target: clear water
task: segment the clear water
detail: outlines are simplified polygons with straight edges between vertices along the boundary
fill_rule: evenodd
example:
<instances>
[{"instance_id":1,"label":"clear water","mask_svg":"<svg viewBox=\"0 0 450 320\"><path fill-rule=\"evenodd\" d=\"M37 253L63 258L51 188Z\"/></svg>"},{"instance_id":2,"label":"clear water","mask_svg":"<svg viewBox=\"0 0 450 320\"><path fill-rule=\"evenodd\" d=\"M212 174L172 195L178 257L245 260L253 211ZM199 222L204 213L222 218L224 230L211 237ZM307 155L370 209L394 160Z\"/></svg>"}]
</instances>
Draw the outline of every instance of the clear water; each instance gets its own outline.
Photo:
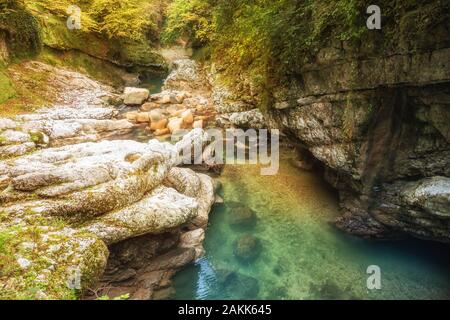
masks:
<instances>
[{"instance_id":1,"label":"clear water","mask_svg":"<svg viewBox=\"0 0 450 320\"><path fill-rule=\"evenodd\" d=\"M152 74L141 78L141 82L139 85L139 87L148 89L149 90L151 94L155 94L161 92L167 75L163 74Z\"/></svg>"},{"instance_id":2,"label":"clear water","mask_svg":"<svg viewBox=\"0 0 450 320\"><path fill-rule=\"evenodd\" d=\"M207 252L202 259L178 273L174 279L175 292L174 299L450 299L450 253L448 246L416 240L396 242L373 242L350 236L335 229L332 222L338 214L338 205L336 195L320 178L317 173L306 172L291 166L291 155L286 151L282 158L280 172L275 176L260 176L258 166L244 165L226 167L221 178L225 203L235 201L253 209L258 217L256 226L237 230L230 226L230 215L225 206L218 206L213 210L204 245ZM244 234L250 233L261 240L262 251L259 257L252 262L243 263L233 255L233 242ZM366 269L369 265L378 265L381 269L381 290L368 290Z\"/></svg>"}]
</instances>

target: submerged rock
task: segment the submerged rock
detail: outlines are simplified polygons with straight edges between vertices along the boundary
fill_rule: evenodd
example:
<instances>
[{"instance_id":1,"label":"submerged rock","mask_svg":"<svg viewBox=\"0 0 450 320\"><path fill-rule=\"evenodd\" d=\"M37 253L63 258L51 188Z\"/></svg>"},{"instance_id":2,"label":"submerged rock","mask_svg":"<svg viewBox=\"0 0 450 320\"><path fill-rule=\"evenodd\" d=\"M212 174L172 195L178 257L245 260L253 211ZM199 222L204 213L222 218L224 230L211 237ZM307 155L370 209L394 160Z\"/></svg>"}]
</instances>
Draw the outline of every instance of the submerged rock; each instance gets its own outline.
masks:
<instances>
[{"instance_id":1,"label":"submerged rock","mask_svg":"<svg viewBox=\"0 0 450 320\"><path fill-rule=\"evenodd\" d=\"M250 262L256 259L260 255L262 248L261 244L259 239L252 235L248 234L241 237L235 241L234 245L233 253L240 261L245 262Z\"/></svg>"},{"instance_id":2,"label":"submerged rock","mask_svg":"<svg viewBox=\"0 0 450 320\"><path fill-rule=\"evenodd\" d=\"M229 219L230 223L233 227L244 228L251 228L255 226L257 221L257 215L252 209L242 205L241 203L230 202L226 204L229 214Z\"/></svg>"},{"instance_id":3,"label":"submerged rock","mask_svg":"<svg viewBox=\"0 0 450 320\"><path fill-rule=\"evenodd\" d=\"M219 268L215 270L215 276L217 281L220 286L230 294L230 296L235 297L235 299L257 299L259 291L259 284L258 280L252 277L248 276L242 274L228 269Z\"/></svg>"},{"instance_id":4,"label":"submerged rock","mask_svg":"<svg viewBox=\"0 0 450 320\"><path fill-rule=\"evenodd\" d=\"M233 273L228 275L228 276L223 284L223 286L231 295L237 299L257 299L260 288L258 280L252 277L248 276L238 273Z\"/></svg>"},{"instance_id":5,"label":"submerged rock","mask_svg":"<svg viewBox=\"0 0 450 320\"><path fill-rule=\"evenodd\" d=\"M222 268L215 270L216 279L219 284L224 285L234 277L236 276L236 272L226 269L220 269Z\"/></svg>"}]
</instances>

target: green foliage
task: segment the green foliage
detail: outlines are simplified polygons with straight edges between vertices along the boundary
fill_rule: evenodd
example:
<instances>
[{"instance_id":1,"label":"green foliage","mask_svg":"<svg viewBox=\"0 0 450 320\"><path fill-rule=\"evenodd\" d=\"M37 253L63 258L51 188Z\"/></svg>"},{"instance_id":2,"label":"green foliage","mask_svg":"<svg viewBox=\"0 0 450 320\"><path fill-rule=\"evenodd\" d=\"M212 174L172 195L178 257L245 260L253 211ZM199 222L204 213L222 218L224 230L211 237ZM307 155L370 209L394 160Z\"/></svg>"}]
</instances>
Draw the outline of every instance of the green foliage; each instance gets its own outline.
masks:
<instances>
[{"instance_id":1,"label":"green foliage","mask_svg":"<svg viewBox=\"0 0 450 320\"><path fill-rule=\"evenodd\" d=\"M248 73L255 84L265 86L270 75L281 78L285 75L297 71L314 56L321 47L334 40L356 42L364 35L365 23L361 18L366 1L348 0L306 0L302 1L282 0L196 0L190 1L174 0L168 9L167 18L163 39L168 42L175 41L181 37L189 38L194 46L208 44L212 49L212 58L227 66L226 72L233 76L244 72Z\"/></svg>"},{"instance_id":2,"label":"green foliage","mask_svg":"<svg viewBox=\"0 0 450 320\"><path fill-rule=\"evenodd\" d=\"M193 0L189 1L181 0L174 0L170 5L167 12L167 20L163 36L163 41L166 43L170 43L182 38L187 38L194 42L194 46L198 46L203 45L210 41L215 32L215 27L212 15L213 9L211 5L206 1L202 0Z\"/></svg>"},{"instance_id":3,"label":"green foliage","mask_svg":"<svg viewBox=\"0 0 450 320\"><path fill-rule=\"evenodd\" d=\"M81 51L87 54L125 66L156 64L162 64L162 59L153 52L159 41L159 30L162 24L163 13L167 0L125 0L121 1L109 0L22 0L27 8L38 20L44 45L55 49L67 51L72 49ZM68 8L74 5L81 9L81 29L69 29L66 24L69 16Z\"/></svg>"},{"instance_id":4,"label":"green foliage","mask_svg":"<svg viewBox=\"0 0 450 320\"><path fill-rule=\"evenodd\" d=\"M4 230L0 231L0 254L4 254L7 252L7 248L6 246L8 241L12 238L13 238L13 235L10 230L2 231Z\"/></svg>"},{"instance_id":5,"label":"green foliage","mask_svg":"<svg viewBox=\"0 0 450 320\"><path fill-rule=\"evenodd\" d=\"M149 36L157 37L158 26L162 19L162 11L164 7L165 1L161 0L94 0L90 1L82 0L59 0L55 1L41 0L24 0L29 8L34 8L35 12L40 12L44 11L48 12L64 21L68 18L68 6L75 5L81 9L81 32L96 32L110 39L124 39L134 41L139 41L148 40Z\"/></svg>"},{"instance_id":6,"label":"green foliage","mask_svg":"<svg viewBox=\"0 0 450 320\"><path fill-rule=\"evenodd\" d=\"M60 51L49 48L44 48L37 59L43 62L55 66L68 68L88 75L97 80L115 87L119 87L124 84L122 79L123 71L115 65L109 62L84 54L79 51Z\"/></svg>"},{"instance_id":7,"label":"green foliage","mask_svg":"<svg viewBox=\"0 0 450 320\"><path fill-rule=\"evenodd\" d=\"M23 63L12 63L3 69L0 65L0 97L2 97L0 100L1 105L0 110L0 117L5 116L13 116L21 113L30 112L37 108L49 103L55 99L57 94L54 89L48 88L48 82L51 77L50 72L45 70L33 71L23 66Z\"/></svg>"},{"instance_id":8,"label":"green foliage","mask_svg":"<svg viewBox=\"0 0 450 320\"><path fill-rule=\"evenodd\" d=\"M156 35L158 30L158 24L160 17L158 11L157 2L152 1L132 0L124 0L120 1L112 0L94 0L88 10L88 14L98 25L97 29L108 36L108 38L117 38L128 39L138 41L146 40L146 35L151 34Z\"/></svg>"},{"instance_id":9,"label":"green foliage","mask_svg":"<svg viewBox=\"0 0 450 320\"><path fill-rule=\"evenodd\" d=\"M115 297L111 299L109 296L105 295L104 295L100 297L96 299L98 300L128 300L130 298L130 294L128 293L126 294L125 294Z\"/></svg>"},{"instance_id":10,"label":"green foliage","mask_svg":"<svg viewBox=\"0 0 450 320\"><path fill-rule=\"evenodd\" d=\"M21 58L36 54L41 50L41 42L38 23L34 17L25 7L21 1L15 0L0 0L0 32L6 33L6 37L9 53L14 57Z\"/></svg>"},{"instance_id":11,"label":"green foliage","mask_svg":"<svg viewBox=\"0 0 450 320\"><path fill-rule=\"evenodd\" d=\"M36 278L40 270L49 265L49 261L39 254L39 250L35 248L28 249L23 247L23 243L36 244L38 248L41 244L39 240L41 236L41 231L38 227L34 228L23 229L18 227L11 227L0 230L0 286L2 286L2 290L0 290L0 300L35 300L39 291L43 291L56 299L73 300L77 298L77 293L60 282L64 283L64 274L58 270L55 273L52 278L45 281L37 281ZM25 270L18 265L17 258L19 256L26 257L31 263L30 267ZM8 281L8 279L21 278L17 283Z\"/></svg>"},{"instance_id":12,"label":"green foliage","mask_svg":"<svg viewBox=\"0 0 450 320\"><path fill-rule=\"evenodd\" d=\"M437 23L448 21L450 2L436 0L432 1L420 0L411 1L397 0L381 0L376 3L382 8L382 31L367 32L366 23L366 8L373 3L368 0L198 0L188 1L174 0L167 13L168 16L164 39L173 41L180 37L190 37L193 43L207 44L212 50L212 58L217 62L222 62L232 79L239 79L235 75L248 74L255 83L265 85L270 82L279 82L302 73L302 69L308 62L313 62L318 52L323 48L332 46L339 49L344 47L357 53L372 55L397 50L400 45L406 50L411 50L412 42L417 43L418 39L429 40L428 33Z\"/></svg>"}]
</instances>

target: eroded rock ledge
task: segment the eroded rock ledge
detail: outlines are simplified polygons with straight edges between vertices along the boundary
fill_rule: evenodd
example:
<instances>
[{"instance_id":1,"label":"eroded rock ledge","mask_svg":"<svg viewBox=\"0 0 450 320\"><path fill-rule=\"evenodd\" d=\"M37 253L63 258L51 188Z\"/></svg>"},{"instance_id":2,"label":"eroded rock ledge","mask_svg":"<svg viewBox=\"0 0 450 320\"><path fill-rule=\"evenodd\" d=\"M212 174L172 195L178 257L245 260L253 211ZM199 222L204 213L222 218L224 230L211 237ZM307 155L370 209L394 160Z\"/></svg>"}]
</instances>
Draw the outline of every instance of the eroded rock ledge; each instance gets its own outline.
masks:
<instances>
[{"instance_id":1,"label":"eroded rock ledge","mask_svg":"<svg viewBox=\"0 0 450 320\"><path fill-rule=\"evenodd\" d=\"M50 146L55 147L84 142L92 142L124 136L133 130L134 125L125 119L118 119L118 112L110 103L115 102L120 102L120 96L114 93L114 89L79 73L51 66L40 62L30 61L22 65L30 74L41 73L49 74L48 90L54 92L56 103L50 107L40 109L33 113L16 116L14 119L0 118L0 159L20 156L26 154L42 147Z\"/></svg>"},{"instance_id":2,"label":"eroded rock ledge","mask_svg":"<svg viewBox=\"0 0 450 320\"><path fill-rule=\"evenodd\" d=\"M195 129L174 145L153 140L148 143L140 143L133 141L105 141L94 143L85 143L41 150L0 162L0 173L2 185L0 196L1 211L0 220L0 232L6 240L4 247L7 257L0 276L1 298L13 298L64 299L94 287L105 269L109 253L108 246L120 244L125 240L142 236L156 239L167 233L175 233L177 237L170 247L175 250L167 253L176 258L158 260L151 270L169 273L199 257L202 252L201 238L208 221L208 214L214 201L213 183L211 178L186 169L174 168L180 161L181 151L186 145L203 144L208 140L204 130ZM127 291L135 298L151 298L154 288L158 283ZM158 241L151 241L155 253L164 252L165 245L159 246ZM161 276L167 284L169 278ZM171 241L162 236L165 243Z\"/></svg>"}]
</instances>

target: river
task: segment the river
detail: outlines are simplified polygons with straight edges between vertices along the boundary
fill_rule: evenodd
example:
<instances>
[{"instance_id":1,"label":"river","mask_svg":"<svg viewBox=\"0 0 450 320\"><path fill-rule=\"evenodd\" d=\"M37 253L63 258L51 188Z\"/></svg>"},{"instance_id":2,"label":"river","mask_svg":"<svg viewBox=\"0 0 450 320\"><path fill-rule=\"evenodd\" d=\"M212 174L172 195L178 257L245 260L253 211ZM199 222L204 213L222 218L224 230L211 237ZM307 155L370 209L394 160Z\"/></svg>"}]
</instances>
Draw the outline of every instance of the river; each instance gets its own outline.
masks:
<instances>
[{"instance_id":1,"label":"river","mask_svg":"<svg viewBox=\"0 0 450 320\"><path fill-rule=\"evenodd\" d=\"M335 228L332 222L338 214L338 201L336 193L328 187L317 172L309 172L296 168L293 164L294 153L284 149L281 157L280 172L275 176L261 176L258 165L227 165L220 179L223 186L222 195L226 204L216 206L210 216L210 223L204 244L206 252L205 256L192 265L179 272L174 279L175 292L174 299L446 299L450 298L450 279L448 272L450 265L450 252L445 245L412 239L400 241L370 241L345 234ZM253 260L241 260L234 255L236 240L249 235L256 237L262 252ZM226 205L237 204L253 209L257 216L256 224L238 228L231 224L231 209ZM381 289L368 290L367 285L367 268L373 265L380 267Z\"/></svg>"}]
</instances>

